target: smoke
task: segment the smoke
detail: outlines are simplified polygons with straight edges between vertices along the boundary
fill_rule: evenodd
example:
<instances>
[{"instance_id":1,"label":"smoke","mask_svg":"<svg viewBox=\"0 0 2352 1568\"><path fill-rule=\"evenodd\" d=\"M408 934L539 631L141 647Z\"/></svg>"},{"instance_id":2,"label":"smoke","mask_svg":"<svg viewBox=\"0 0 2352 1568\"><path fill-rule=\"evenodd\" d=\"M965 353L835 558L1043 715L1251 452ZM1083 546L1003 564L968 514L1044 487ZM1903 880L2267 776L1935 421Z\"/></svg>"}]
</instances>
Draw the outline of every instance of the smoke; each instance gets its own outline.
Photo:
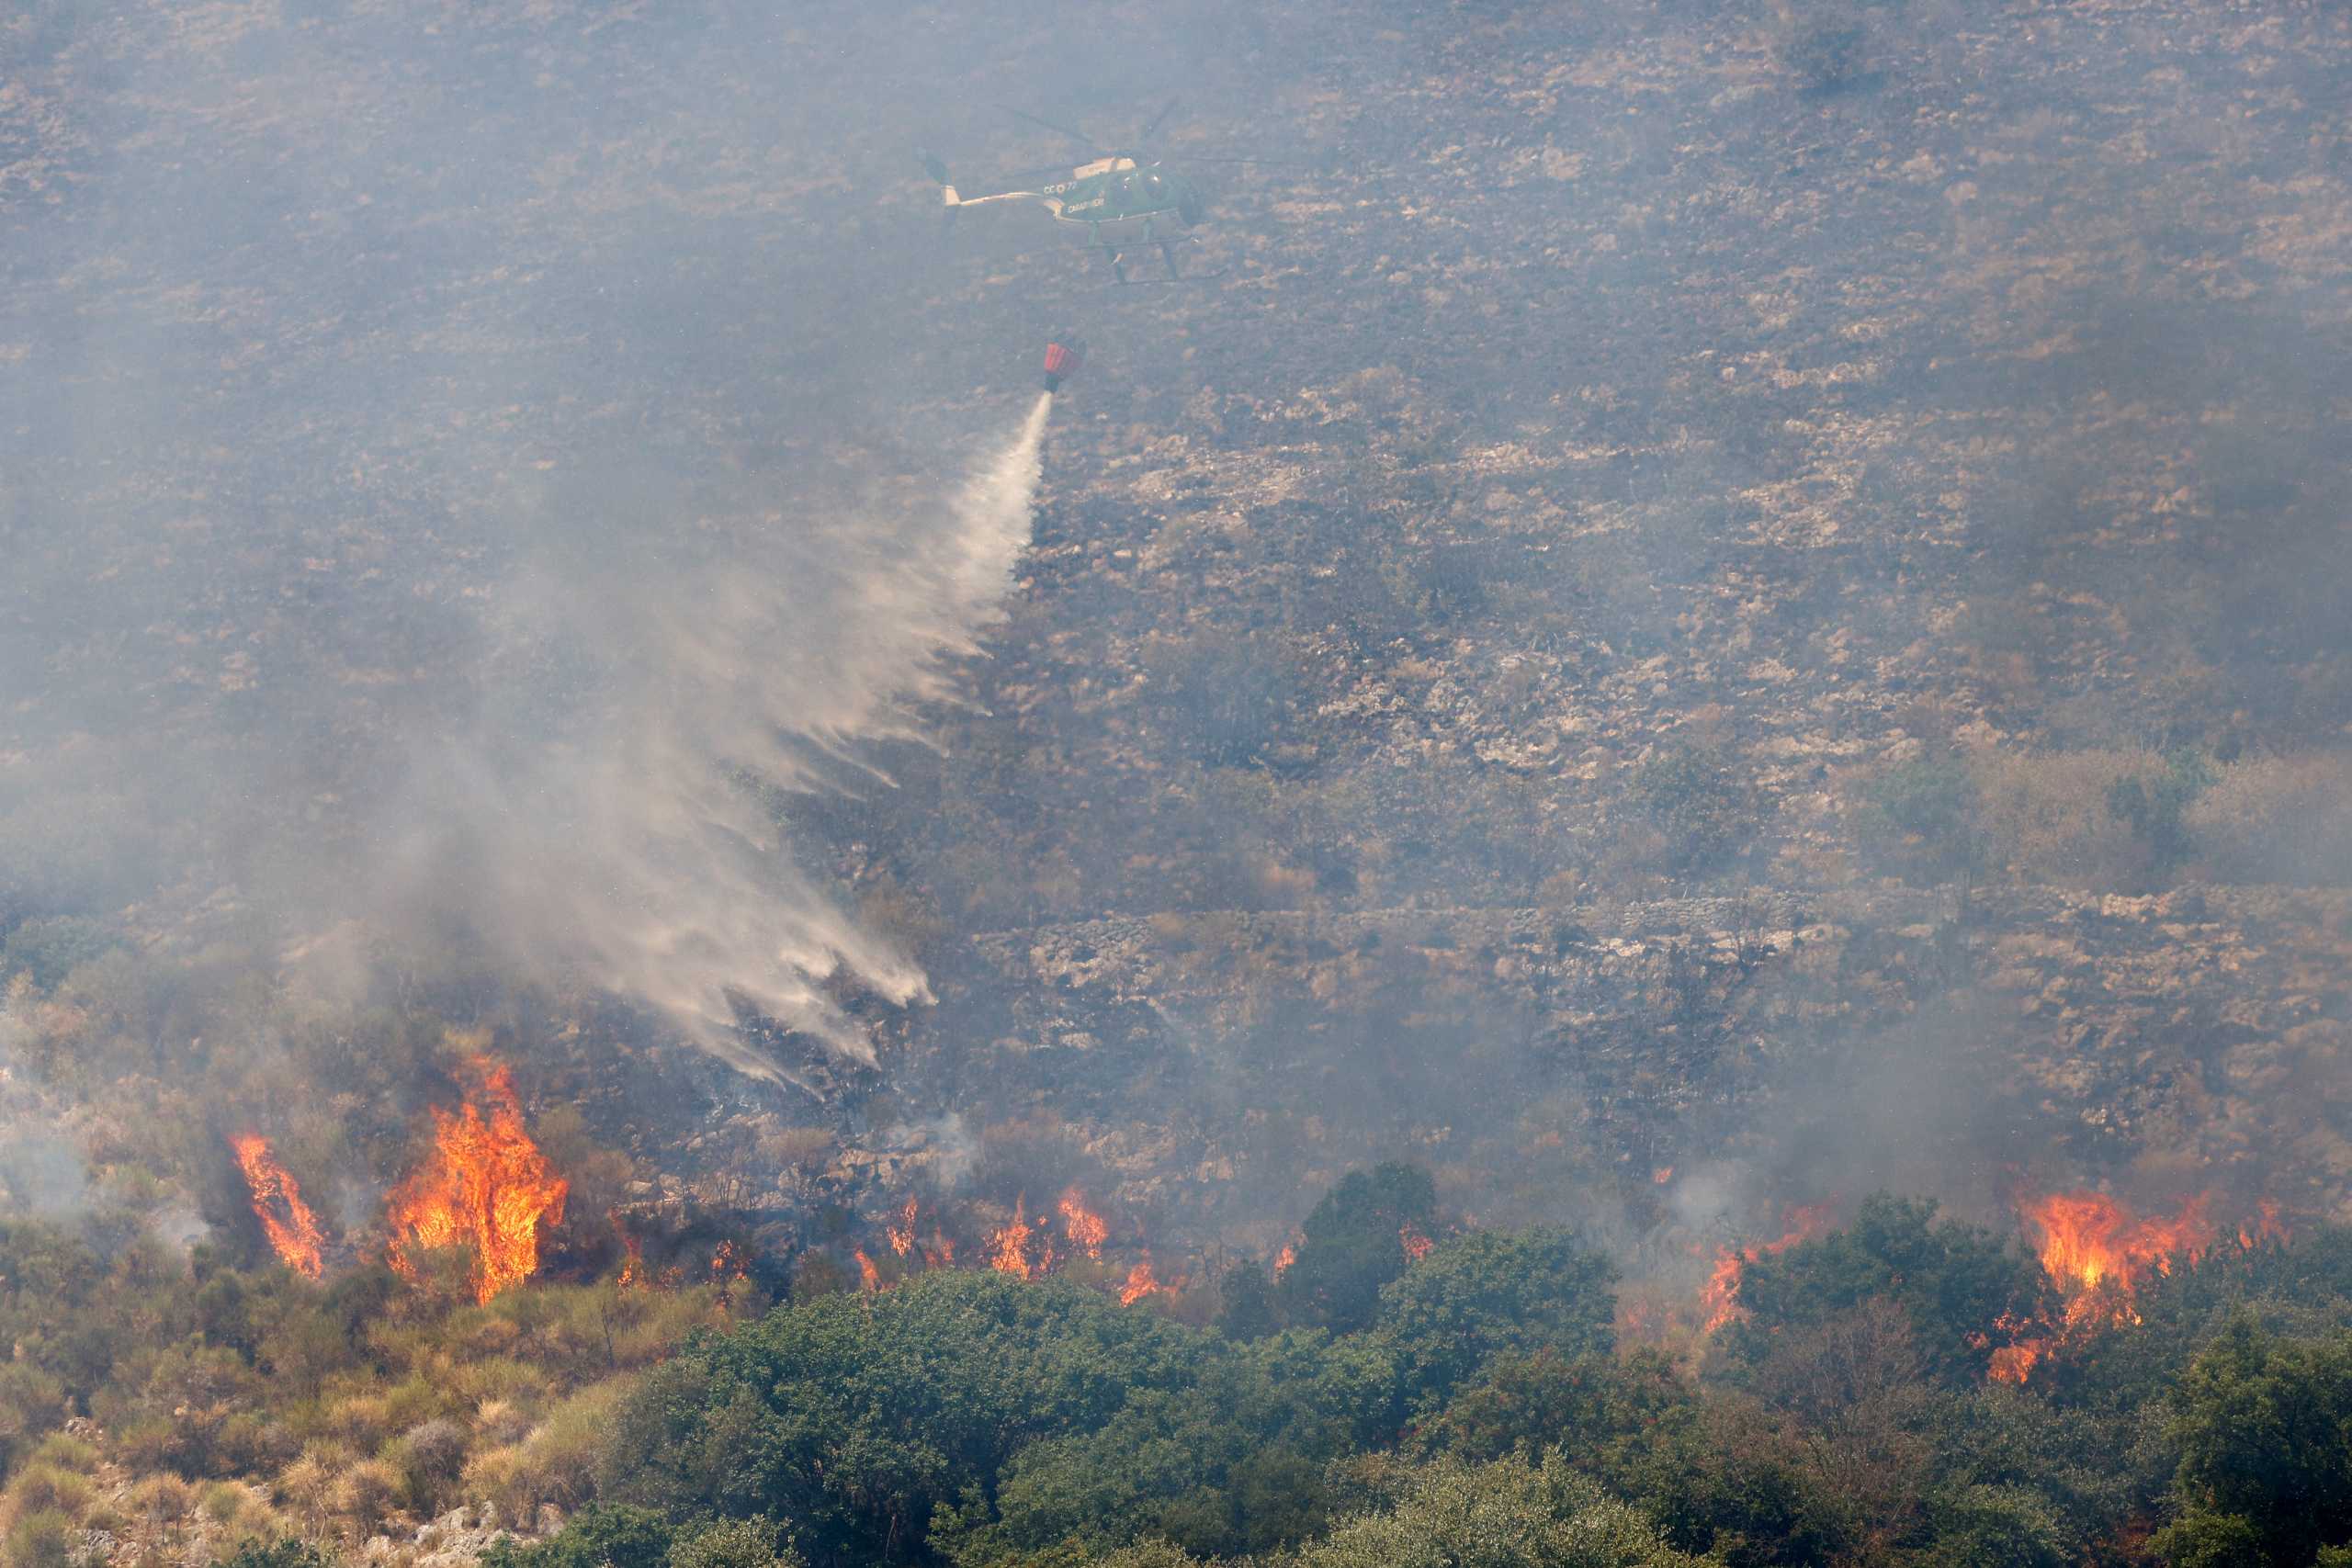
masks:
<instances>
[{"instance_id":1,"label":"smoke","mask_svg":"<svg viewBox=\"0 0 2352 1568\"><path fill-rule=\"evenodd\" d=\"M553 985L573 977L661 1010L706 1048L746 1072L779 1077L780 1068L735 1030L744 1009L820 1036L838 1051L871 1062L871 1045L822 987L829 977L850 975L895 1005L928 998L923 976L907 954L859 925L798 865L776 830L774 792L888 784L869 760L876 741L922 739L916 707L952 695L951 659L974 653L1026 543L1050 398L1040 395L1012 436L944 502L873 500L844 511L771 512L720 555L653 582L573 559L534 558L526 564L518 606L495 624L501 663L594 664L551 738L541 725L509 726L510 703L495 702L462 734L421 737L409 786L395 796L384 839L402 879L401 907L458 923L523 974Z\"/></svg>"}]
</instances>

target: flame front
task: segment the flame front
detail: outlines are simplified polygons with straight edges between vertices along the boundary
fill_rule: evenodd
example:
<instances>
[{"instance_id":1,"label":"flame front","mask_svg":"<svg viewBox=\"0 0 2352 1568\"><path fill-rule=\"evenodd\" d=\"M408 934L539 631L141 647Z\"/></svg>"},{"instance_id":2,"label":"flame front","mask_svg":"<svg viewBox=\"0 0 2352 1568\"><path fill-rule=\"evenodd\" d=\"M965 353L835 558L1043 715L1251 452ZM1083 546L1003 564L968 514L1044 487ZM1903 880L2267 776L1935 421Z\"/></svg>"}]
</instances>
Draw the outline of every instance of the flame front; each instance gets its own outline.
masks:
<instances>
[{"instance_id":1,"label":"flame front","mask_svg":"<svg viewBox=\"0 0 2352 1568\"><path fill-rule=\"evenodd\" d=\"M277 1258L288 1269L316 1281L322 1276L322 1235L312 1213L301 1199L295 1179L275 1159L265 1138L250 1134L232 1137L230 1141L249 1188L251 1207Z\"/></svg>"},{"instance_id":2,"label":"flame front","mask_svg":"<svg viewBox=\"0 0 2352 1568\"><path fill-rule=\"evenodd\" d=\"M1744 1267L1765 1257L1776 1255L1819 1235L1828 1226L1833 1215L1833 1205L1827 1203L1790 1209L1786 1220L1788 1230L1779 1239L1737 1249L1721 1248L1702 1299L1708 1314L1702 1332L1710 1336L1728 1323L1738 1311L1738 1293Z\"/></svg>"},{"instance_id":3,"label":"flame front","mask_svg":"<svg viewBox=\"0 0 2352 1568\"><path fill-rule=\"evenodd\" d=\"M1100 1261L1103 1245L1108 1235L1108 1226L1101 1216L1086 1208L1082 1194L1075 1187L1063 1195L1058 1203L1058 1210L1063 1219L1065 1233L1073 1247L1092 1260Z\"/></svg>"},{"instance_id":4,"label":"flame front","mask_svg":"<svg viewBox=\"0 0 2352 1568\"><path fill-rule=\"evenodd\" d=\"M1025 1220L1025 1196L1016 1199L1016 1211L1012 1221L999 1230L990 1240L988 1249L989 1267L1025 1280L1033 1278L1039 1269L1032 1266L1028 1254L1035 1229Z\"/></svg>"},{"instance_id":5,"label":"flame front","mask_svg":"<svg viewBox=\"0 0 2352 1568\"><path fill-rule=\"evenodd\" d=\"M568 1187L528 1135L510 1074L503 1065L478 1058L471 1066L481 1080L479 1098L491 1105L487 1117L470 1096L456 1113L434 1106L435 1146L430 1156L392 1192L389 1203L392 1234L389 1261L405 1278L416 1276L412 1248L435 1248L465 1241L475 1248L473 1284L477 1302L486 1303L537 1271L540 1224L560 1224Z\"/></svg>"},{"instance_id":6,"label":"flame front","mask_svg":"<svg viewBox=\"0 0 2352 1568\"><path fill-rule=\"evenodd\" d=\"M1280 1250L1273 1262L1272 1274L1275 1280L1280 1280L1295 1261L1296 1253L1295 1245L1286 1243Z\"/></svg>"},{"instance_id":7,"label":"flame front","mask_svg":"<svg viewBox=\"0 0 2352 1568\"><path fill-rule=\"evenodd\" d=\"M1130 1271L1119 1293L1121 1305L1131 1305L1148 1294L1170 1292L1172 1288L1159 1281L1156 1278L1150 1258L1148 1253Z\"/></svg>"},{"instance_id":8,"label":"flame front","mask_svg":"<svg viewBox=\"0 0 2352 1568\"><path fill-rule=\"evenodd\" d=\"M2105 1194L2087 1190L2051 1195L2024 1204L2024 1218L2041 1234L2040 1259L2046 1273L2066 1298L2066 1325L2138 1323L2132 1302L2140 1286L2153 1274L2170 1275L2177 1258L2193 1265L2212 1245L2217 1232L2205 1214L2206 1194L2188 1199L2173 1220L2137 1219L2129 1209Z\"/></svg>"},{"instance_id":9,"label":"flame front","mask_svg":"<svg viewBox=\"0 0 2352 1568\"><path fill-rule=\"evenodd\" d=\"M1427 1257L1435 1245L1432 1239L1419 1232L1408 1223L1399 1229L1400 1243L1408 1263L1418 1263Z\"/></svg>"},{"instance_id":10,"label":"flame front","mask_svg":"<svg viewBox=\"0 0 2352 1568\"><path fill-rule=\"evenodd\" d=\"M914 1246L919 1200L910 1197L905 1204L898 1219L885 1225L889 1244L894 1253L901 1258L907 1256Z\"/></svg>"},{"instance_id":11,"label":"flame front","mask_svg":"<svg viewBox=\"0 0 2352 1568\"><path fill-rule=\"evenodd\" d=\"M883 1287L876 1265L861 1247L853 1252L861 1272L861 1289L868 1293L877 1292Z\"/></svg>"}]
</instances>

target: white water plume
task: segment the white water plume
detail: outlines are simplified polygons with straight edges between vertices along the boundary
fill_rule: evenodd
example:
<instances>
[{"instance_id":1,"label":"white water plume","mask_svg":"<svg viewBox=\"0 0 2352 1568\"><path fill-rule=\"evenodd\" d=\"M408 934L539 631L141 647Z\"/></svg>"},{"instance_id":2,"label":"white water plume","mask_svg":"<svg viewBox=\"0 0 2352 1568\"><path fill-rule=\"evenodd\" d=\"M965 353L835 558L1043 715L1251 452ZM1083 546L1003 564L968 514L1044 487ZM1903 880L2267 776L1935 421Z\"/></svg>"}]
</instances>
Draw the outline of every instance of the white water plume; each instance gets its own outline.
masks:
<instances>
[{"instance_id":1,"label":"white water plume","mask_svg":"<svg viewBox=\"0 0 2352 1568\"><path fill-rule=\"evenodd\" d=\"M659 1009L707 1050L758 1077L786 1076L738 1030L743 1006L871 1063L872 1044L823 991L824 981L843 970L896 1005L929 999L924 976L909 955L854 919L797 867L761 792L836 787L847 767L865 784L888 787L866 753L881 739L920 739L919 705L952 696L953 659L977 651L977 634L993 620L1028 534L1051 395L1041 396L1012 439L944 502L871 502L803 519L777 513L717 559L664 582L602 560L594 570L545 563L501 636L514 649L552 643L598 648L602 673L582 705L592 716L548 742L543 716L511 727L493 714L464 748L436 750L403 802L406 884L446 909L456 894L469 928L540 979L591 985ZM495 739L510 732L536 737L519 750Z\"/></svg>"}]
</instances>

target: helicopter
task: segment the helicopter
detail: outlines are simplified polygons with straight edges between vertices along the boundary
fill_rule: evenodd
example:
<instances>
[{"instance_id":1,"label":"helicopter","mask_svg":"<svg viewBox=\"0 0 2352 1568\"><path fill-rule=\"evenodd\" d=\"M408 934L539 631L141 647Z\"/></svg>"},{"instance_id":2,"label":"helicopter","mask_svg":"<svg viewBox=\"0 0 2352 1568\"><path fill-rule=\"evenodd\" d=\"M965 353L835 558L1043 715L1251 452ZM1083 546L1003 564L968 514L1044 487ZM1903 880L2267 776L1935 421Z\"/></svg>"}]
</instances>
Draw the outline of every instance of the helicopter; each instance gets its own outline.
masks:
<instances>
[{"instance_id":1,"label":"helicopter","mask_svg":"<svg viewBox=\"0 0 2352 1568\"><path fill-rule=\"evenodd\" d=\"M1138 246L1157 246L1168 273L1164 281L1201 281L1216 274L1182 274L1175 248L1190 237L1166 233L1170 225L1189 230L1205 218L1205 201L1194 182L1140 149L1176 107L1172 98L1137 132L1133 148L1103 148L1084 131L1014 109L1012 115L1078 141L1093 158L1036 188L1005 190L975 197L960 196L941 159L928 152L919 154L926 173L940 188L949 219L964 209L1001 202L1036 201L1061 222L1086 226L1088 244L1105 256L1116 285L1135 283L1126 271L1127 255ZM1201 162L1257 163L1257 159L1218 158Z\"/></svg>"}]
</instances>

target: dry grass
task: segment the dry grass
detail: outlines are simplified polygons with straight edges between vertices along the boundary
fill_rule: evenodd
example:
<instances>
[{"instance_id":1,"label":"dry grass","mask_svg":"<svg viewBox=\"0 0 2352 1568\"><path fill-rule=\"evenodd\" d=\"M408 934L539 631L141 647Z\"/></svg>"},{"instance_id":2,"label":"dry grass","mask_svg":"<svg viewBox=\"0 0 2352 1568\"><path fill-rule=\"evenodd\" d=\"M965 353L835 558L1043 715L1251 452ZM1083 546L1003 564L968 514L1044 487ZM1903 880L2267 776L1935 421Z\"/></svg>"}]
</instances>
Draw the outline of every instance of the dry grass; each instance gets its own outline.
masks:
<instances>
[{"instance_id":1,"label":"dry grass","mask_svg":"<svg viewBox=\"0 0 2352 1568\"><path fill-rule=\"evenodd\" d=\"M2352 758L2330 756L2251 759L2227 765L2217 781L2189 808L2185 817L2202 869L2211 880L2242 883L2335 884L2352 877Z\"/></svg>"}]
</instances>

